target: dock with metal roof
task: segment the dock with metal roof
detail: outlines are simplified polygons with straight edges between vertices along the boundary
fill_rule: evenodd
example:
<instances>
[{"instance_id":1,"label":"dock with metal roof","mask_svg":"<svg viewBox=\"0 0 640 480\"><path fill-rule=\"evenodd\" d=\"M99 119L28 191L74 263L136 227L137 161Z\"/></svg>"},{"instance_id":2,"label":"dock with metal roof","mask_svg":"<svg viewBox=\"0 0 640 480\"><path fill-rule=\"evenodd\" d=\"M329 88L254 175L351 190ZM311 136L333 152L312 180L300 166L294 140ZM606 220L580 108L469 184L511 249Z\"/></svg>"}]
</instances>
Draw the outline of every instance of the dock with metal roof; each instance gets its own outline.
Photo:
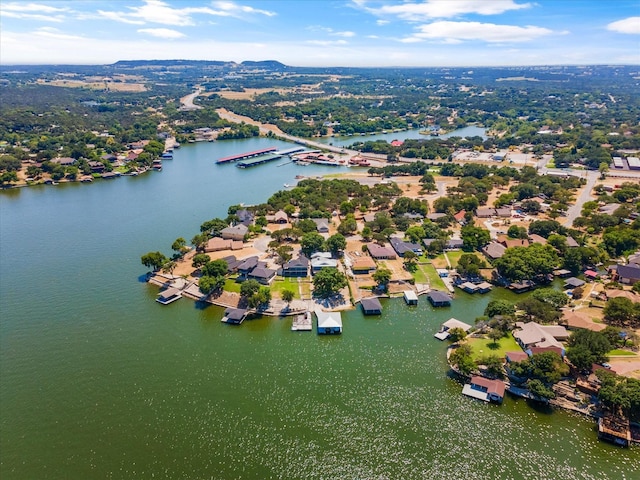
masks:
<instances>
[{"instance_id":1,"label":"dock with metal roof","mask_svg":"<svg viewBox=\"0 0 640 480\"><path fill-rule=\"evenodd\" d=\"M249 158L255 157L276 151L278 149L275 147L270 147L264 149L248 152L243 153L221 158L216 161L217 164L233 162Z\"/></svg>"},{"instance_id":2,"label":"dock with metal roof","mask_svg":"<svg viewBox=\"0 0 640 480\"><path fill-rule=\"evenodd\" d=\"M246 160L242 160L235 165L240 168L247 168L255 166L272 161L282 158L282 155L276 154L270 155L265 155Z\"/></svg>"}]
</instances>

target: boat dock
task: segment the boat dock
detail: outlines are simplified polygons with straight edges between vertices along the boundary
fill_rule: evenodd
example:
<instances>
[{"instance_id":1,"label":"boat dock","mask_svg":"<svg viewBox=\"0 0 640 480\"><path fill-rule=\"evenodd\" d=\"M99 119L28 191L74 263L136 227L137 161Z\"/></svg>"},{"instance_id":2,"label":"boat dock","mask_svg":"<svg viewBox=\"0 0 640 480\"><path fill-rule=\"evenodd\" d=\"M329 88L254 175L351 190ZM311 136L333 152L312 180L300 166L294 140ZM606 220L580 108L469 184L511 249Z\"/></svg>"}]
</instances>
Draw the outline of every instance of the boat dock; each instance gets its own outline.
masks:
<instances>
[{"instance_id":1,"label":"boat dock","mask_svg":"<svg viewBox=\"0 0 640 480\"><path fill-rule=\"evenodd\" d=\"M217 164L233 162L249 158L255 157L276 151L277 150L276 146L267 148L255 151L243 153L226 157L221 158L216 161Z\"/></svg>"},{"instance_id":2,"label":"boat dock","mask_svg":"<svg viewBox=\"0 0 640 480\"><path fill-rule=\"evenodd\" d=\"M311 312L307 312L296 316L293 320L291 330L294 331L312 331L313 325Z\"/></svg>"},{"instance_id":3,"label":"boat dock","mask_svg":"<svg viewBox=\"0 0 640 480\"><path fill-rule=\"evenodd\" d=\"M282 158L282 155L276 154L271 155L261 156L255 158L238 162L236 166L240 168L247 168L255 166L272 161Z\"/></svg>"},{"instance_id":4,"label":"boat dock","mask_svg":"<svg viewBox=\"0 0 640 480\"><path fill-rule=\"evenodd\" d=\"M276 154L283 156L291 155L297 153L303 152L306 148L304 147L294 147L289 149L281 150L274 152Z\"/></svg>"}]
</instances>

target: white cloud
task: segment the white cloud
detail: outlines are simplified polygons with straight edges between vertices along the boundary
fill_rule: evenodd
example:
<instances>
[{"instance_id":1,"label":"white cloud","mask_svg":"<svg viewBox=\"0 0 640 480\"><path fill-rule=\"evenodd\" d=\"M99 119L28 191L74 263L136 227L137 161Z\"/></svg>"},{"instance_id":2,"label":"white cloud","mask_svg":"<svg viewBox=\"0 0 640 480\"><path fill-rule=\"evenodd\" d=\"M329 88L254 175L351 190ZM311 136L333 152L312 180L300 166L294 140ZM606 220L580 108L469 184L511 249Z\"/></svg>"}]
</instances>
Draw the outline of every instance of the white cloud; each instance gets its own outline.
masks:
<instances>
[{"instance_id":1,"label":"white cloud","mask_svg":"<svg viewBox=\"0 0 640 480\"><path fill-rule=\"evenodd\" d=\"M331 33L331 35L336 36L347 38L350 38L356 36L355 32L349 31L338 31L340 32L335 32Z\"/></svg>"},{"instance_id":2,"label":"white cloud","mask_svg":"<svg viewBox=\"0 0 640 480\"><path fill-rule=\"evenodd\" d=\"M309 40L305 42L310 45L325 46L337 46L344 45L348 44L348 42L344 40L334 40L336 41L328 40Z\"/></svg>"},{"instance_id":3,"label":"white cloud","mask_svg":"<svg viewBox=\"0 0 640 480\"><path fill-rule=\"evenodd\" d=\"M378 19L376 22L377 25L382 26L390 23L390 21L381 19Z\"/></svg>"},{"instance_id":4,"label":"white cloud","mask_svg":"<svg viewBox=\"0 0 640 480\"><path fill-rule=\"evenodd\" d=\"M45 37L50 39L65 40L82 40L84 37L64 33L59 30L55 28L49 27L43 27L38 29L32 33L35 36L41 37Z\"/></svg>"},{"instance_id":5,"label":"white cloud","mask_svg":"<svg viewBox=\"0 0 640 480\"><path fill-rule=\"evenodd\" d=\"M490 43L506 43L531 41L554 32L546 28L533 26L525 26L499 25L490 23L440 21L419 26L416 33L401 40L404 43L409 43L426 40L439 40L448 43L459 43L463 41L484 41Z\"/></svg>"},{"instance_id":6,"label":"white cloud","mask_svg":"<svg viewBox=\"0 0 640 480\"><path fill-rule=\"evenodd\" d=\"M149 35L154 37L168 39L172 39L181 38L185 36L184 34L178 31L172 29L162 28L149 28L145 29L140 29L136 32Z\"/></svg>"},{"instance_id":7,"label":"white cloud","mask_svg":"<svg viewBox=\"0 0 640 480\"><path fill-rule=\"evenodd\" d=\"M607 30L608 30L620 33L629 34L640 34L640 16L636 17L631 17L607 24Z\"/></svg>"},{"instance_id":8,"label":"white cloud","mask_svg":"<svg viewBox=\"0 0 640 480\"><path fill-rule=\"evenodd\" d=\"M2 6L3 16L7 12L36 12L40 14L49 13L59 13L69 11L69 8L63 8L55 7L48 5L32 3L26 3L9 2L11 3L6 3Z\"/></svg>"},{"instance_id":9,"label":"white cloud","mask_svg":"<svg viewBox=\"0 0 640 480\"><path fill-rule=\"evenodd\" d=\"M394 5L384 5L378 8L367 7L364 0L354 0L354 5L380 17L393 16L406 20L415 21L438 18L450 18L466 14L495 15L514 10L526 9L531 7L532 3L517 3L513 0L429 0L419 3L409 1Z\"/></svg>"},{"instance_id":10,"label":"white cloud","mask_svg":"<svg viewBox=\"0 0 640 480\"><path fill-rule=\"evenodd\" d=\"M274 12L256 9L252 7L240 5L233 2L215 2L211 4L216 8L206 7L195 7L175 8L161 0L144 0L144 5L137 7L127 7L128 11L109 11L99 10L97 13L99 17L124 23L141 25L148 23L177 26L190 26L195 25L194 15L207 15L211 16L245 18L249 15L255 14L273 16Z\"/></svg>"},{"instance_id":11,"label":"white cloud","mask_svg":"<svg viewBox=\"0 0 640 480\"><path fill-rule=\"evenodd\" d=\"M24 13L9 11L3 11L2 16L6 18L11 18L33 20L47 22L55 22L59 23L64 21L65 17L62 15L48 15L36 14Z\"/></svg>"}]
</instances>

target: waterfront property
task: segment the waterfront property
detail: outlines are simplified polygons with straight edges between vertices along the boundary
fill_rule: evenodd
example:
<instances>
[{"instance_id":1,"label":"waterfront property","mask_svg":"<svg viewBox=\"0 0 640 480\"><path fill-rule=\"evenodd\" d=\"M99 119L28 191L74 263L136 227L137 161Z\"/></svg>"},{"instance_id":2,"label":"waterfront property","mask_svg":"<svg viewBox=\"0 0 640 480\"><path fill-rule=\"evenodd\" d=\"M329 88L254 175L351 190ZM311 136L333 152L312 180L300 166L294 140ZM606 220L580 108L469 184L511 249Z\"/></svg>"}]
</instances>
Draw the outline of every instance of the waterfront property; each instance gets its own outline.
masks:
<instances>
[{"instance_id":1,"label":"waterfront property","mask_svg":"<svg viewBox=\"0 0 640 480\"><path fill-rule=\"evenodd\" d=\"M586 282L582 280L575 277L571 277L571 278L566 279L564 283L564 287L565 289L569 288L573 288L582 287Z\"/></svg>"},{"instance_id":2,"label":"waterfront property","mask_svg":"<svg viewBox=\"0 0 640 480\"><path fill-rule=\"evenodd\" d=\"M320 310L316 310L317 324L317 334L342 334L342 320L340 312L325 312Z\"/></svg>"},{"instance_id":3,"label":"waterfront property","mask_svg":"<svg viewBox=\"0 0 640 480\"><path fill-rule=\"evenodd\" d=\"M365 315L378 315L382 314L382 306L380 302L375 296L371 298L365 298L361 299L361 306L362 310Z\"/></svg>"},{"instance_id":4,"label":"waterfront property","mask_svg":"<svg viewBox=\"0 0 640 480\"><path fill-rule=\"evenodd\" d=\"M525 351L529 350L534 351L534 349L549 349L549 347L554 350L560 349L562 355L564 355L564 347L560 342L568 339L569 335L565 327L558 325L541 325L535 322L516 322L516 328L513 332L513 335L516 340Z\"/></svg>"},{"instance_id":5,"label":"waterfront property","mask_svg":"<svg viewBox=\"0 0 640 480\"><path fill-rule=\"evenodd\" d=\"M166 305L178 300L182 297L181 289L174 287L170 287L165 290L159 293L158 297L156 301L164 305Z\"/></svg>"},{"instance_id":6,"label":"waterfront property","mask_svg":"<svg viewBox=\"0 0 640 480\"><path fill-rule=\"evenodd\" d=\"M446 293L436 290L431 290L427 295L429 302L435 307L446 307L451 305L452 297Z\"/></svg>"},{"instance_id":7,"label":"waterfront property","mask_svg":"<svg viewBox=\"0 0 640 480\"><path fill-rule=\"evenodd\" d=\"M446 340L450 335L449 330L456 328L462 329L465 333L469 331L473 326L461 321L454 318L450 318L450 319L443 323L439 332L433 335L434 337L440 340Z\"/></svg>"},{"instance_id":8,"label":"waterfront property","mask_svg":"<svg viewBox=\"0 0 640 480\"><path fill-rule=\"evenodd\" d=\"M242 223L234 226L227 227L221 230L221 235L223 239L226 239L239 241L243 241L248 232L248 227Z\"/></svg>"},{"instance_id":9,"label":"waterfront property","mask_svg":"<svg viewBox=\"0 0 640 480\"><path fill-rule=\"evenodd\" d=\"M407 290L403 292L403 297L407 305L417 305L418 303L418 297L416 293L412 290Z\"/></svg>"},{"instance_id":10,"label":"waterfront property","mask_svg":"<svg viewBox=\"0 0 640 480\"><path fill-rule=\"evenodd\" d=\"M376 269L377 267L376 263L371 257L367 256L363 256L356 259L352 264L351 269L354 274L367 274Z\"/></svg>"},{"instance_id":11,"label":"waterfront property","mask_svg":"<svg viewBox=\"0 0 640 480\"><path fill-rule=\"evenodd\" d=\"M467 396L487 402L491 401L498 403L502 403L506 388L504 383L500 380L493 380L479 376L472 376L469 383L464 386L462 393Z\"/></svg>"},{"instance_id":12,"label":"waterfront property","mask_svg":"<svg viewBox=\"0 0 640 480\"><path fill-rule=\"evenodd\" d=\"M231 324L239 325L246 319L247 315L247 309L231 308L227 308L224 313L224 315L220 322Z\"/></svg>"},{"instance_id":13,"label":"waterfront property","mask_svg":"<svg viewBox=\"0 0 640 480\"><path fill-rule=\"evenodd\" d=\"M309 260L304 256L302 255L297 258L293 259L286 263L282 267L282 276L287 277L307 277L309 268Z\"/></svg>"},{"instance_id":14,"label":"waterfront property","mask_svg":"<svg viewBox=\"0 0 640 480\"><path fill-rule=\"evenodd\" d=\"M291 330L294 331L312 331L312 317L311 312L308 311L303 314L297 315L293 318Z\"/></svg>"}]
</instances>

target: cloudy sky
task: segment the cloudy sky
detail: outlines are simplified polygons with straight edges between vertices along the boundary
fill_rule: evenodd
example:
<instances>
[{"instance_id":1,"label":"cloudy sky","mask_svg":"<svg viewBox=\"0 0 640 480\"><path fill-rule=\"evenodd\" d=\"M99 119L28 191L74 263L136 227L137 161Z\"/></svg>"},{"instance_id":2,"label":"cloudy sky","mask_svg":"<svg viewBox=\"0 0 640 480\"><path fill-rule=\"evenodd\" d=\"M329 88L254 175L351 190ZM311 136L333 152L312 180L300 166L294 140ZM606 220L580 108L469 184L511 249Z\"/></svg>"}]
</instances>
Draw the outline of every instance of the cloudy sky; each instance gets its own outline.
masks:
<instances>
[{"instance_id":1,"label":"cloudy sky","mask_svg":"<svg viewBox=\"0 0 640 480\"><path fill-rule=\"evenodd\" d=\"M264 0L212 1L208 0L33 0L0 0L0 64L37 64L41 63L100 64L136 59L189 59L234 61L253 60L276 60L295 66L458 66L568 64L640 64L640 0Z\"/></svg>"}]
</instances>

